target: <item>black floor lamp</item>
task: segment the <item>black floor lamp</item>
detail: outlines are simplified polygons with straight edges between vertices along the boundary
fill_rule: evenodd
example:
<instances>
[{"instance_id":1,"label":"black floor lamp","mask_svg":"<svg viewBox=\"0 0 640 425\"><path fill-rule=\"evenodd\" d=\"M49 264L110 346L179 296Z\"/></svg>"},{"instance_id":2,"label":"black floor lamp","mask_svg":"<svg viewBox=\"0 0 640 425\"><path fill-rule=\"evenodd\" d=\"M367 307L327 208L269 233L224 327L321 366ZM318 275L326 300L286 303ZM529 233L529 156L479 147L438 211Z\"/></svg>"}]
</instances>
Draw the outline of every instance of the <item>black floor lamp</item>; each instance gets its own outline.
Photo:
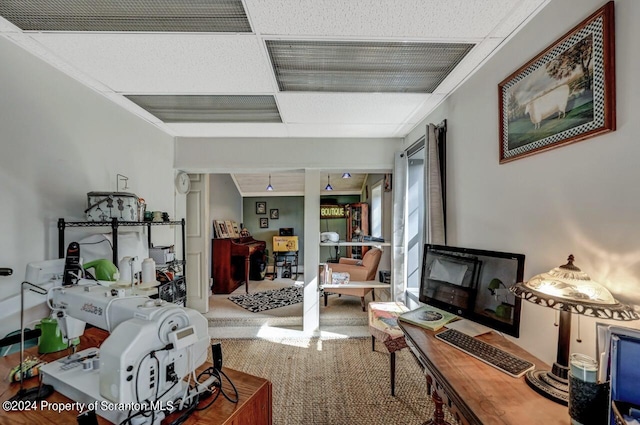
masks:
<instances>
[{"instance_id":1,"label":"black floor lamp","mask_svg":"<svg viewBox=\"0 0 640 425\"><path fill-rule=\"evenodd\" d=\"M49 385L40 385L26 390L23 385L24 375L23 366L24 368L24 343L25 339L24 324L24 294L25 286L28 286L28 290L41 295L46 295L48 291L39 286L26 281L21 282L21 310L20 325L21 329L20 348L20 364L19 368L20 390L9 401L30 401L41 400L46 398L53 393L53 387Z\"/></svg>"},{"instance_id":2,"label":"black floor lamp","mask_svg":"<svg viewBox=\"0 0 640 425\"><path fill-rule=\"evenodd\" d=\"M515 295L530 302L559 310L560 314L557 353L557 357L551 371L536 370L528 372L525 376L525 380L535 391L548 398L564 405L568 405L568 372L571 326L571 313L606 319L627 321L640 319L632 307L619 303L604 286L591 280L589 276L573 264L574 257L570 254L567 264L555 268L548 272L533 277L527 282L518 283L510 288Z\"/></svg>"}]
</instances>

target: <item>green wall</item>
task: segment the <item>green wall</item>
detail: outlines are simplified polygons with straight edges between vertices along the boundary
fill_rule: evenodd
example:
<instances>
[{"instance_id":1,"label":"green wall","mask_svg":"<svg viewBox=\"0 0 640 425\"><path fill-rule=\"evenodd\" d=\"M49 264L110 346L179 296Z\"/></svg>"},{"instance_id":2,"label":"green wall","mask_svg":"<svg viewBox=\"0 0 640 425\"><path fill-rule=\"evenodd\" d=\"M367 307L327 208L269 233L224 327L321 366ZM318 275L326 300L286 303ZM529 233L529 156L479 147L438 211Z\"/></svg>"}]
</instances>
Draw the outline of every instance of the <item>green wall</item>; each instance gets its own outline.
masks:
<instances>
[{"instance_id":1,"label":"green wall","mask_svg":"<svg viewBox=\"0 0 640 425\"><path fill-rule=\"evenodd\" d=\"M293 227L294 235L298 236L299 248L299 261L302 266L304 255L304 196L284 196L282 197L243 197L243 224L255 239L265 241L270 254L269 265L273 266L273 258L272 237L278 235L280 228ZM337 232L343 241L346 237L346 219L320 219L320 232ZM360 202L360 195L338 195L336 196L321 196L321 205L337 203L341 205ZM326 261L336 256L334 247L320 247L320 262ZM256 202L266 202L266 210L267 214L263 215L256 214ZM279 219L270 219L270 209L279 209ZM267 218L269 227L260 229L259 218ZM339 252L341 257L346 256L346 248L342 247Z\"/></svg>"},{"instance_id":2,"label":"green wall","mask_svg":"<svg viewBox=\"0 0 640 425\"><path fill-rule=\"evenodd\" d=\"M279 228L294 228L294 236L298 236L299 252L299 262L303 265L304 251L304 196L288 196L286 197L249 197L243 198L243 226L247 228L251 234L255 239L265 241L269 254L269 265L273 266L273 254L272 241L273 236L279 236ZM256 202L266 202L266 214L261 215L256 214ZM270 219L270 209L279 209L279 219ZM259 218L268 218L268 228L260 228Z\"/></svg>"}]
</instances>

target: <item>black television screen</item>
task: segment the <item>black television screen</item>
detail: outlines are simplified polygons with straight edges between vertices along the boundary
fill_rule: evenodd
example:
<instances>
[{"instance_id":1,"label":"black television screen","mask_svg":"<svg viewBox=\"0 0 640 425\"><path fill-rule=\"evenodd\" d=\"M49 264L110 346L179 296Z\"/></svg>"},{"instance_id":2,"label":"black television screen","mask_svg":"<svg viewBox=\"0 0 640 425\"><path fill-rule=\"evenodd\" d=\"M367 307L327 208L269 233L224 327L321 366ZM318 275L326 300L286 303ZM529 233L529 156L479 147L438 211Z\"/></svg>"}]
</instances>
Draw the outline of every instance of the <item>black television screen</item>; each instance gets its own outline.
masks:
<instances>
[{"instance_id":1,"label":"black television screen","mask_svg":"<svg viewBox=\"0 0 640 425\"><path fill-rule=\"evenodd\" d=\"M420 302L434 306L515 337L519 336L521 300L510 292L508 288L523 280L525 255L520 254L456 247L426 244L424 251L419 298Z\"/></svg>"}]
</instances>

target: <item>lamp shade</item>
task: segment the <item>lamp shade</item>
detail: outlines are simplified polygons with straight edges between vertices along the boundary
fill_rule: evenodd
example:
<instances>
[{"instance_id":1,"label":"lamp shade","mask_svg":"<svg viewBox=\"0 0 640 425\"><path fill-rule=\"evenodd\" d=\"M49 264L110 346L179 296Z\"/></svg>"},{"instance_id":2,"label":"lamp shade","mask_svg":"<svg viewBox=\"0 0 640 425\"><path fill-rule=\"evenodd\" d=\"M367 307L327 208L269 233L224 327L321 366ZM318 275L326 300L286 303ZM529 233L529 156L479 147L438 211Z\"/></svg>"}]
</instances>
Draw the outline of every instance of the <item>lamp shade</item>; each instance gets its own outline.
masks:
<instances>
[{"instance_id":1,"label":"lamp shade","mask_svg":"<svg viewBox=\"0 0 640 425\"><path fill-rule=\"evenodd\" d=\"M619 303L605 287L594 281L585 273L573 264L574 257L570 254L567 264L557 267L547 272L532 277L529 281L516 284L510 289L515 295L532 302L556 309L594 317L618 320L637 320L639 317L632 307Z\"/></svg>"},{"instance_id":2,"label":"lamp shade","mask_svg":"<svg viewBox=\"0 0 640 425\"><path fill-rule=\"evenodd\" d=\"M571 327L571 313L600 318L619 320L635 320L639 317L632 307L619 303L605 287L596 282L591 280L589 276L573 264L574 257L570 254L567 264L555 268L547 272L532 277L529 281L518 283L508 289L515 295L528 301L551 308L559 310L559 321L557 355L551 371L539 370L529 371L525 376L525 380L529 386L542 395L561 404L567 405L569 397L568 390L568 368Z\"/></svg>"},{"instance_id":3,"label":"lamp shade","mask_svg":"<svg viewBox=\"0 0 640 425\"><path fill-rule=\"evenodd\" d=\"M332 191L333 189L333 188L330 183L330 175L328 175L328 182L325 188L326 191Z\"/></svg>"}]
</instances>

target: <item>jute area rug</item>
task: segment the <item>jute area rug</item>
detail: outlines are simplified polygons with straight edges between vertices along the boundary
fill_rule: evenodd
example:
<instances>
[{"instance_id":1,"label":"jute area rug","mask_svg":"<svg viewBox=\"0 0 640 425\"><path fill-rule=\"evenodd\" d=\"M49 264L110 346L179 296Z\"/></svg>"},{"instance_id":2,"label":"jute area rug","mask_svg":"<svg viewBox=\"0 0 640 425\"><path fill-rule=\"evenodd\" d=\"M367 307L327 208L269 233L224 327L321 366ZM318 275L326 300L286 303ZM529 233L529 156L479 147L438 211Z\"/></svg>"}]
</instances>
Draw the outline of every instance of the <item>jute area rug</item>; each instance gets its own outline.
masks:
<instances>
[{"instance_id":1,"label":"jute area rug","mask_svg":"<svg viewBox=\"0 0 640 425\"><path fill-rule=\"evenodd\" d=\"M268 379L273 384L273 425L309 424L328 425L419 425L432 417L433 405L427 393L425 378L418 364L407 349L396 352L396 397L390 396L389 367L389 356L381 342L376 342L376 352L371 352L371 338L325 339L315 337L284 340L278 342L256 339L222 339L224 366ZM451 423L456 422L447 411L446 419Z\"/></svg>"}]
</instances>

